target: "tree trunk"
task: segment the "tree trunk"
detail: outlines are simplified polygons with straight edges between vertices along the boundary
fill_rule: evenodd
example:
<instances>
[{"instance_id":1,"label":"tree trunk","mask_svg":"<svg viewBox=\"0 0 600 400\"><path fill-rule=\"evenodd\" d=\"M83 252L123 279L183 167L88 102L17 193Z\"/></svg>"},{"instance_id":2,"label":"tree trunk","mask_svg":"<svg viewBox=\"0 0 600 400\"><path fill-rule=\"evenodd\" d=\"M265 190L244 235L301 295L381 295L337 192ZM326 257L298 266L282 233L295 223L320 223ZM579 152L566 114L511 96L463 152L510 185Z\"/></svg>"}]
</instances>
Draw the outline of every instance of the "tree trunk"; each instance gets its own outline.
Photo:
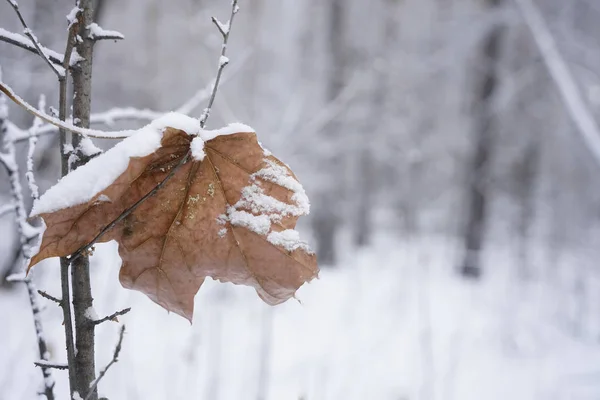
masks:
<instances>
[{"instance_id":1,"label":"tree trunk","mask_svg":"<svg viewBox=\"0 0 600 400\"><path fill-rule=\"evenodd\" d=\"M530 263L530 242L531 230L535 217L535 185L536 181L539 156L539 149L536 142L530 142L522 155L522 159L518 166L517 185L517 194L520 204L520 208L519 217L517 222L518 242L518 249L519 277L524 280L530 279L533 274Z\"/></svg>"},{"instance_id":2,"label":"tree trunk","mask_svg":"<svg viewBox=\"0 0 600 400\"><path fill-rule=\"evenodd\" d=\"M75 322L75 377L74 386L82 398L86 398L91 384L95 378L95 364L94 343L95 325L88 317L88 310L92 310L93 304L90 278L89 259L86 255L75 260L71 266L71 277L73 293L73 306ZM78 35L84 40L77 41L76 48L83 60L79 62L72 72L73 82L73 109L74 125L89 128L90 122L93 48L94 41L89 38L86 27L93 22L93 0L82 0L79 5L83 10L80 22ZM81 139L78 135L73 135L73 147L77 150ZM86 161L81 153L76 155L80 158L73 167L77 167ZM95 388L89 400L98 400L97 390Z\"/></svg>"},{"instance_id":3,"label":"tree trunk","mask_svg":"<svg viewBox=\"0 0 600 400\"><path fill-rule=\"evenodd\" d=\"M327 155L323 163L324 174L328 174L327 178L328 183L315 198L315 208L320 211L313 218L313 228L317 242L317 254L321 263L325 265L333 265L336 260L335 244L339 221L338 210L339 206L337 198L341 190L341 182L340 159L339 155ZM327 27L327 47L329 58L326 99L330 102L334 101L343 89L345 80L346 52L345 33L345 0L329 0L329 15ZM335 141L339 139L342 128L339 120L333 119L325 128L327 140Z\"/></svg>"},{"instance_id":4,"label":"tree trunk","mask_svg":"<svg viewBox=\"0 0 600 400\"><path fill-rule=\"evenodd\" d=\"M481 253L487 221L487 212L489 197L490 162L492 152L494 127L493 108L493 102L498 86L498 77L496 66L499 60L503 28L496 23L487 34L484 40L478 67L480 71L475 103L475 126L476 132L474 153L469 172L469 193L466 230L464 237L464 258L461 267L461 272L464 277L478 279L482 273L481 262ZM492 12L498 10L504 0L484 0L486 7Z\"/></svg>"}]
</instances>

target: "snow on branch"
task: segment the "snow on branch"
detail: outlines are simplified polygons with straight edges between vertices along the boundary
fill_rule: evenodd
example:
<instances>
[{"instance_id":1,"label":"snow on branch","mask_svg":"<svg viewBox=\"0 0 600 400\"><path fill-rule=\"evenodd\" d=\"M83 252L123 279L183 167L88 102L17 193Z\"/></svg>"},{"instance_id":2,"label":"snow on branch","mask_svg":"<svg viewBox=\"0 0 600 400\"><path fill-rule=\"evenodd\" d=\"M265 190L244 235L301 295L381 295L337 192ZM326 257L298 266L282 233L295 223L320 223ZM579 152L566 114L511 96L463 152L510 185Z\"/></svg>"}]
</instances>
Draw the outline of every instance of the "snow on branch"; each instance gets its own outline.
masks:
<instances>
[{"instance_id":1,"label":"snow on branch","mask_svg":"<svg viewBox=\"0 0 600 400\"><path fill-rule=\"evenodd\" d=\"M0 27L0 41L8 43L26 50L39 55L38 50L28 37L20 34L8 31ZM42 51L53 64L60 65L62 64L63 55L53 50L49 49L45 47L41 47Z\"/></svg>"},{"instance_id":2,"label":"snow on branch","mask_svg":"<svg viewBox=\"0 0 600 400\"><path fill-rule=\"evenodd\" d=\"M117 107L100 113L91 114L90 119L91 124L100 124L112 127L116 122L125 121L135 121L150 122L168 114L168 111L159 111L148 109L140 109L132 107L121 108ZM51 122L38 127L34 133L24 129L19 128L10 121L6 121L8 131L8 135L15 142L19 142L29 140L32 135L36 136L40 136L54 133L58 131L59 127ZM214 88L215 80L213 79L209 84L198 90L187 100L175 110L175 112L188 115L204 101L209 99ZM228 75L223 77L220 84L225 84L244 65L244 61L249 57L249 53L247 52L240 57L240 62L233 63ZM72 130L70 128L81 129L77 127L71 126L66 130ZM3 84L7 90L11 88ZM102 131L92 131L99 134ZM95 137L91 133L89 137ZM118 134L125 134L121 132Z\"/></svg>"},{"instance_id":3,"label":"snow on branch","mask_svg":"<svg viewBox=\"0 0 600 400\"><path fill-rule=\"evenodd\" d=\"M18 165L16 161L14 143L6 134L7 130L6 125L8 118L8 112L6 108L4 96L0 95L0 133L3 134L3 146L4 150L0 153L0 162L5 168L8 174L13 198L13 208L15 213L21 246L22 253L27 258L37 251L30 243L39 238L40 229L32 226L27 221L25 207L20 180ZM7 280L13 282L20 282L25 283L28 291L30 303L32 310L40 358L47 361L49 357L47 342L42 328L41 317L41 309L38 302L37 293L34 283L23 273L10 275ZM50 368L46 366L41 366L44 384L44 394L48 400L54 400L54 395L53 390L55 383L51 374Z\"/></svg>"},{"instance_id":4,"label":"snow on branch","mask_svg":"<svg viewBox=\"0 0 600 400\"><path fill-rule=\"evenodd\" d=\"M125 38L123 34L117 31L111 30L106 30L101 27L97 23L93 23L87 26L87 28L89 31L89 38L93 40L122 40Z\"/></svg>"},{"instance_id":5,"label":"snow on branch","mask_svg":"<svg viewBox=\"0 0 600 400\"><path fill-rule=\"evenodd\" d=\"M18 5L16 1L12 0L7 0L17 15L24 29L24 33L31 41L35 47L38 53L47 63L56 75L60 78L65 76L65 71L63 67L55 64L50 60L48 55L44 51L45 48L41 45L39 41L33 32L28 26L25 21L21 13Z\"/></svg>"},{"instance_id":6,"label":"snow on branch","mask_svg":"<svg viewBox=\"0 0 600 400\"><path fill-rule=\"evenodd\" d=\"M597 162L600 163L600 130L594 117L587 104L582 97L576 82L567 64L559 51L556 43L542 15L535 5L531 0L515 0L525 21L529 28L552 78L556 85L569 114L576 126L585 143Z\"/></svg>"}]
</instances>

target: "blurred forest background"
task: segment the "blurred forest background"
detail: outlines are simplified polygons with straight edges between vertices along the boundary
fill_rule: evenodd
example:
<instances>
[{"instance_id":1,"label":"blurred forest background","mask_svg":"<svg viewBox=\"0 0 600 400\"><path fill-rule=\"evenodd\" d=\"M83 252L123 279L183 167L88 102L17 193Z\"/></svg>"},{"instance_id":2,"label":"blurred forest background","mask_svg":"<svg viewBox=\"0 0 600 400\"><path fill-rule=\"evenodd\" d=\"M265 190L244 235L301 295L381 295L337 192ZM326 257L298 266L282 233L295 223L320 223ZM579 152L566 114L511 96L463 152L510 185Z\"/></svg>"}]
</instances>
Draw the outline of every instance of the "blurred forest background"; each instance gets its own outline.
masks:
<instances>
[{"instance_id":1,"label":"blurred forest background","mask_svg":"<svg viewBox=\"0 0 600 400\"><path fill-rule=\"evenodd\" d=\"M210 283L197 298L198 315L192 328L117 285L118 258L100 247L93 261L95 298L105 312L133 304L133 312L124 319L128 326L123 359L103 381L110 399L392 399L599 399L600 393L600 206L599 163L574 122L517 3L507 0L243 0L231 36L229 66L208 126L214 128L235 120L254 126L263 144L293 168L312 200L311 214L300 229L317 250L323 276L299 292L304 306L294 303L268 309L244 289ZM213 0L130 0L125 2L98 0L97 24L124 33L125 41L101 41L95 49L92 113L127 107L165 111L175 110L213 79L222 40L209 17L226 15L229 2ZM537 0L533 3L545 22L591 115L600 118L600 3L596 0ZM24 288L3 284L0 295L0 399L31 399L36 389L28 381L41 375L33 368L35 338ZM0 62L4 80L33 105L43 92L52 106L59 96L55 78L40 58L0 41ZM74 4L68 0L20 0L21 10L44 45L62 52L66 35L66 14ZM60 172L57 136L47 135L39 142L35 162L42 192L58 180ZM12 214L0 216L0 270L5 276L13 268L18 242ZM64 358L59 313L49 305L44 317L59 360ZM33 270L39 287L58 288L57 261ZM98 353L108 360L115 338L114 328L100 328ZM0 3L0 27L13 32L22 32L8 4ZM10 104L11 121L25 128L31 117ZM8 178L0 176L0 203L10 201ZM115 121L115 127L141 126L143 121ZM204 103L190 114L199 117ZM113 143L97 141L105 149Z\"/></svg>"}]
</instances>

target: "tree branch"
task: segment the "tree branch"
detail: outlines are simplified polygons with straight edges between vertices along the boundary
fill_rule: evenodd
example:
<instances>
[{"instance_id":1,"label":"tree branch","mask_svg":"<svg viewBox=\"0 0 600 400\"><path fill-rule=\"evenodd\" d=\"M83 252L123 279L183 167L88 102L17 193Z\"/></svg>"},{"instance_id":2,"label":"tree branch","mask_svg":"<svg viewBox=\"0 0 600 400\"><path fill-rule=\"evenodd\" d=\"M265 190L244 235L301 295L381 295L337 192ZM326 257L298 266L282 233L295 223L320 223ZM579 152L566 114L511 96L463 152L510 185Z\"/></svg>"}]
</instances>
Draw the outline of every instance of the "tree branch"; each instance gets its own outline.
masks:
<instances>
[{"instance_id":1,"label":"tree branch","mask_svg":"<svg viewBox=\"0 0 600 400\"><path fill-rule=\"evenodd\" d=\"M219 22L216 18L212 18L213 23L216 25L223 37L223 42L216 76L211 95L208 104L200 118L200 125L203 129L205 126L215 100L222 74L223 71L230 61L226 56L228 42L234 18L239 10L238 4L238 0L233 0L230 18L226 26Z\"/></svg>"},{"instance_id":2,"label":"tree branch","mask_svg":"<svg viewBox=\"0 0 600 400\"><path fill-rule=\"evenodd\" d=\"M11 32L4 29L0 27L0 41L2 41L23 49L35 54L39 55L37 48L32 44L29 38L20 34ZM53 64L60 65L62 64L63 55L45 47L43 47L44 53L47 57Z\"/></svg>"},{"instance_id":3,"label":"tree branch","mask_svg":"<svg viewBox=\"0 0 600 400\"><path fill-rule=\"evenodd\" d=\"M35 365L42 368L42 369L47 368L57 369L62 370L68 370L68 364L61 364L51 363L46 360L38 360L40 361L35 361L34 364Z\"/></svg>"},{"instance_id":4,"label":"tree branch","mask_svg":"<svg viewBox=\"0 0 600 400\"><path fill-rule=\"evenodd\" d=\"M39 236L40 230L32 226L27 222L25 208L19 174L18 165L16 161L14 143L6 134L6 122L8 118L8 112L4 104L5 98L0 95L0 135L3 136L4 148L4 152L0 154L0 161L4 166L8 173L11 185L11 191L14 201L19 236L20 238L21 252L27 259L31 256L32 250L30 243L31 240ZM28 291L30 303L32 311L38 344L39 355L41 359L49 359L48 348L41 323L40 308L37 299L35 286L31 280L23 274L18 277L12 277L11 281L20 281L25 283ZM54 396L53 389L55 384L49 368L42 367L42 372L44 384L44 394L48 400L54 400Z\"/></svg>"},{"instance_id":5,"label":"tree branch","mask_svg":"<svg viewBox=\"0 0 600 400\"><path fill-rule=\"evenodd\" d=\"M105 375L108 370L114 363L118 362L119 352L120 354L123 339L125 331L125 326L123 325L120 330L119 339L111 360L104 369L100 372L98 377L90 384L90 390L88 394L84 400L90 400L97 387L97 386L100 381Z\"/></svg>"},{"instance_id":6,"label":"tree branch","mask_svg":"<svg viewBox=\"0 0 600 400\"><path fill-rule=\"evenodd\" d=\"M31 29L27 25L19 9L18 3L14 0L7 0L17 15L24 29L25 35L30 38L38 53L46 62L52 70L59 78L65 75L65 69L56 65L50 60L48 55L43 51L43 46L39 42L37 38Z\"/></svg>"},{"instance_id":7,"label":"tree branch","mask_svg":"<svg viewBox=\"0 0 600 400\"><path fill-rule=\"evenodd\" d=\"M42 290L37 290L38 294L43 297L58 304L60 307L62 304L62 300L55 297Z\"/></svg>"},{"instance_id":8,"label":"tree branch","mask_svg":"<svg viewBox=\"0 0 600 400\"><path fill-rule=\"evenodd\" d=\"M126 314L131 311L130 307L116 312L110 315L95 321L94 322L95 325L98 325L104 322L109 321L116 321L117 316L121 316Z\"/></svg>"}]
</instances>

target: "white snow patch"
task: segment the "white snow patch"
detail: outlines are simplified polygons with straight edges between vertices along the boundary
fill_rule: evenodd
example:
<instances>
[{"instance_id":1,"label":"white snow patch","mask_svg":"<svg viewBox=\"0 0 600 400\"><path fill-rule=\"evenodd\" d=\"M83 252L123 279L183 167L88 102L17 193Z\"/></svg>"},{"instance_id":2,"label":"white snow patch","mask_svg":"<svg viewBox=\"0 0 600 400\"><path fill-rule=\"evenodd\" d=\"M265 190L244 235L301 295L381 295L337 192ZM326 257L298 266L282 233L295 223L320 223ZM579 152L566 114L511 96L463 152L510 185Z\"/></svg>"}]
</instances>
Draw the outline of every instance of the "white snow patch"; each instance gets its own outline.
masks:
<instances>
[{"instance_id":1,"label":"white snow patch","mask_svg":"<svg viewBox=\"0 0 600 400\"><path fill-rule=\"evenodd\" d=\"M269 231L271 226L271 222L268 216L264 215L254 215L248 212L244 211L239 211L232 207L229 207L227 211L228 211L228 218L230 222L233 226L238 226L246 228L253 232L262 235L267 235Z\"/></svg>"},{"instance_id":2,"label":"white snow patch","mask_svg":"<svg viewBox=\"0 0 600 400\"><path fill-rule=\"evenodd\" d=\"M102 150L95 146L91 139L88 137L83 137L80 142L78 148L81 152L84 155L89 157L102 153Z\"/></svg>"},{"instance_id":3,"label":"white snow patch","mask_svg":"<svg viewBox=\"0 0 600 400\"><path fill-rule=\"evenodd\" d=\"M229 62L229 58L225 56L220 56L219 63L220 66L222 67L228 64Z\"/></svg>"},{"instance_id":4,"label":"white snow patch","mask_svg":"<svg viewBox=\"0 0 600 400\"><path fill-rule=\"evenodd\" d=\"M66 18L69 23L69 27L75 23L77 19L77 15L81 10L80 8L76 6L67 14Z\"/></svg>"},{"instance_id":5,"label":"white snow patch","mask_svg":"<svg viewBox=\"0 0 600 400\"><path fill-rule=\"evenodd\" d=\"M286 168L269 159L265 159L266 166L252 175L253 178L258 177L283 187L293 192L292 200L296 203L301 212L293 215L308 215L310 211L310 203L303 187L293 176L291 176Z\"/></svg>"},{"instance_id":6,"label":"white snow patch","mask_svg":"<svg viewBox=\"0 0 600 400\"><path fill-rule=\"evenodd\" d=\"M83 398L79 395L78 391L74 391L73 393L72 400L83 400Z\"/></svg>"},{"instance_id":7,"label":"white snow patch","mask_svg":"<svg viewBox=\"0 0 600 400\"><path fill-rule=\"evenodd\" d=\"M196 136L191 142L190 147L192 156L195 160L202 161L205 157L206 155L204 149L204 141L200 136Z\"/></svg>"},{"instance_id":8,"label":"white snow patch","mask_svg":"<svg viewBox=\"0 0 600 400\"><path fill-rule=\"evenodd\" d=\"M31 216L34 216L85 203L112 184L126 169L131 157L141 157L151 154L159 148L164 129L168 127L182 130L191 135L197 134L200 130L199 120L181 114L169 113L135 132L109 150L62 178L57 184L52 187L34 203Z\"/></svg>"},{"instance_id":9,"label":"white snow patch","mask_svg":"<svg viewBox=\"0 0 600 400\"><path fill-rule=\"evenodd\" d=\"M282 247L288 251L293 251L299 248L304 250L312 254L313 252L309 246L308 243L300 239L299 233L298 231L290 229L289 229L278 232L273 231L267 236L267 240L274 245Z\"/></svg>"},{"instance_id":10,"label":"white snow patch","mask_svg":"<svg viewBox=\"0 0 600 400\"><path fill-rule=\"evenodd\" d=\"M227 233L227 229L225 228L221 228L218 232L218 236L221 238L225 237Z\"/></svg>"},{"instance_id":11,"label":"white snow patch","mask_svg":"<svg viewBox=\"0 0 600 400\"><path fill-rule=\"evenodd\" d=\"M25 272L21 272L19 273L15 273L10 275L5 278L7 282L22 282L26 279L26 275Z\"/></svg>"},{"instance_id":12,"label":"white snow patch","mask_svg":"<svg viewBox=\"0 0 600 400\"><path fill-rule=\"evenodd\" d=\"M86 318L92 321L95 321L99 319L99 318L93 306L89 306L85 311L85 314L84 314Z\"/></svg>"},{"instance_id":13,"label":"white snow patch","mask_svg":"<svg viewBox=\"0 0 600 400\"><path fill-rule=\"evenodd\" d=\"M279 222L285 216L299 216L305 214L305 210L301 207L286 203L265 194L262 188L255 183L242 189L242 195L239 201L233 207L237 209L248 209L257 214L267 214L272 221Z\"/></svg>"},{"instance_id":14,"label":"white snow patch","mask_svg":"<svg viewBox=\"0 0 600 400\"><path fill-rule=\"evenodd\" d=\"M272 155L272 152L266 148L264 147L260 141L258 141L258 143L263 150L263 155L267 157Z\"/></svg>"},{"instance_id":15,"label":"white snow patch","mask_svg":"<svg viewBox=\"0 0 600 400\"><path fill-rule=\"evenodd\" d=\"M89 36L90 39L98 39L105 38L124 39L124 35L118 31L102 29L96 22L91 24L86 27L90 31Z\"/></svg>"},{"instance_id":16,"label":"white snow patch","mask_svg":"<svg viewBox=\"0 0 600 400\"><path fill-rule=\"evenodd\" d=\"M240 123L232 123L224 127L219 129L213 130L201 130L198 135L205 141L211 140L218 136L229 135L237 133L245 132L252 133L256 131L253 128L247 125Z\"/></svg>"}]
</instances>

